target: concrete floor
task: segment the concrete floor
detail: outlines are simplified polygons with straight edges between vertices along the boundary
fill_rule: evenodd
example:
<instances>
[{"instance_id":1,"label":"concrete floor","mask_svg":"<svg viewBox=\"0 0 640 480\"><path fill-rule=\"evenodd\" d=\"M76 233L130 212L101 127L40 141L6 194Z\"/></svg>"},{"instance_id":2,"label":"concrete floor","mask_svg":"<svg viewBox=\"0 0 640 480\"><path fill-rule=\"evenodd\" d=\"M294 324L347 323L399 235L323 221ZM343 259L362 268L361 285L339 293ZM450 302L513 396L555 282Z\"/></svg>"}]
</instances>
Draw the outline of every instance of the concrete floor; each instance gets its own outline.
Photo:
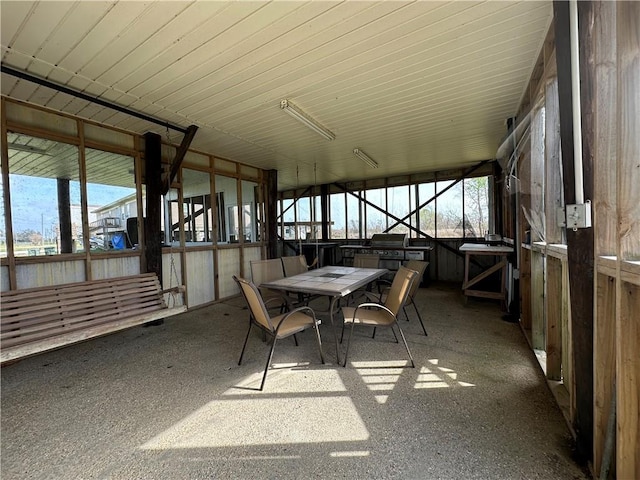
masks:
<instances>
[{"instance_id":1,"label":"concrete floor","mask_svg":"<svg viewBox=\"0 0 640 480\"><path fill-rule=\"evenodd\" d=\"M362 329L353 340L348 368L335 365L335 350L327 320L320 327L328 363L321 366L311 330L301 335L299 348L289 339L279 342L264 392L256 391L268 350L258 333L252 334L242 367L237 362L247 326L247 313L239 299L169 318L160 326L140 327L27 359L2 368L1 415L1 479L311 479L582 479L588 476L572 460L572 439L519 326L502 321L497 303L473 299L465 308L459 290L438 284L419 291L418 301L430 336L425 337L416 318L402 324L416 362L416 368L402 368L408 358L401 344L396 344L389 331L379 331L374 340Z\"/></svg>"}]
</instances>

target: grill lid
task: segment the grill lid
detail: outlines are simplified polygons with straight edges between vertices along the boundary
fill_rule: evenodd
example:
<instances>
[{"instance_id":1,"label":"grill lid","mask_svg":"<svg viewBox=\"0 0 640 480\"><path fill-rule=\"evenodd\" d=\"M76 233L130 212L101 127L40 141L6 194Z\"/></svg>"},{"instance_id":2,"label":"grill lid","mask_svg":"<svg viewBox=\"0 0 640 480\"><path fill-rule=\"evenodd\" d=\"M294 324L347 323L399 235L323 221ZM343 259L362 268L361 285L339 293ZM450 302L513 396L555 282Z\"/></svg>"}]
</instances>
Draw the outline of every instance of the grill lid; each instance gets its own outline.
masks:
<instances>
[{"instance_id":1,"label":"grill lid","mask_svg":"<svg viewBox=\"0 0 640 480\"><path fill-rule=\"evenodd\" d=\"M408 246L408 233L393 233L395 234L387 233L388 234L383 233L381 234L374 234L371 239L371 247L391 247L402 248Z\"/></svg>"}]
</instances>

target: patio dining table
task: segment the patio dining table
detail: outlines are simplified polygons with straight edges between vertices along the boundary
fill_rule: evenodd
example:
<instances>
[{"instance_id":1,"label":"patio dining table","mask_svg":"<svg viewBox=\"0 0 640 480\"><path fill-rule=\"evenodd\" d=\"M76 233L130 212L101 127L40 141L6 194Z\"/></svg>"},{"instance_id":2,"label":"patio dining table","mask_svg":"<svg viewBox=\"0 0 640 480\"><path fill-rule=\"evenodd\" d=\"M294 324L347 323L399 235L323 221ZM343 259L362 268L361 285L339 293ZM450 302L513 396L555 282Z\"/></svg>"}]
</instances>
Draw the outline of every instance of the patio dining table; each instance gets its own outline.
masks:
<instances>
[{"instance_id":1,"label":"patio dining table","mask_svg":"<svg viewBox=\"0 0 640 480\"><path fill-rule=\"evenodd\" d=\"M260 287L290 292L330 297L329 318L335 342L337 362L341 362L339 347L334 321L334 313L337 302L342 298L346 297L360 288L370 283L388 273L387 269L360 268L339 266L327 266L296 275L262 283Z\"/></svg>"}]
</instances>

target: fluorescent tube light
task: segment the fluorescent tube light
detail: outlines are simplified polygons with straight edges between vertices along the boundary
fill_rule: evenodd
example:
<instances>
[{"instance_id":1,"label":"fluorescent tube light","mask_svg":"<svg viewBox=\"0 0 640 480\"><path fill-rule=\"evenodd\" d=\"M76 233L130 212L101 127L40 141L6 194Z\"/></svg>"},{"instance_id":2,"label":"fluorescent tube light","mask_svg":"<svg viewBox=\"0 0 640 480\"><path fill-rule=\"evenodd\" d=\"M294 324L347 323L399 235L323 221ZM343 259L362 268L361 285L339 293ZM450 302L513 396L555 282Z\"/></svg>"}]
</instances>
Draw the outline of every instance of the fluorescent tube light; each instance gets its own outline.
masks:
<instances>
[{"instance_id":1,"label":"fluorescent tube light","mask_svg":"<svg viewBox=\"0 0 640 480\"><path fill-rule=\"evenodd\" d=\"M46 150L41 148L35 147L29 145L25 145L8 142L7 145L9 150L14 150L24 152L37 154L41 155L54 156Z\"/></svg>"},{"instance_id":2,"label":"fluorescent tube light","mask_svg":"<svg viewBox=\"0 0 640 480\"><path fill-rule=\"evenodd\" d=\"M357 148L356 147L353 151L354 155L356 156L363 161L372 168L378 168L379 166L377 162L376 162L361 150Z\"/></svg>"},{"instance_id":3,"label":"fluorescent tube light","mask_svg":"<svg viewBox=\"0 0 640 480\"><path fill-rule=\"evenodd\" d=\"M328 130L321 125L292 104L289 100L283 99L280 103L280 108L297 120L326 139L329 140L334 140L335 136L332 132Z\"/></svg>"}]
</instances>

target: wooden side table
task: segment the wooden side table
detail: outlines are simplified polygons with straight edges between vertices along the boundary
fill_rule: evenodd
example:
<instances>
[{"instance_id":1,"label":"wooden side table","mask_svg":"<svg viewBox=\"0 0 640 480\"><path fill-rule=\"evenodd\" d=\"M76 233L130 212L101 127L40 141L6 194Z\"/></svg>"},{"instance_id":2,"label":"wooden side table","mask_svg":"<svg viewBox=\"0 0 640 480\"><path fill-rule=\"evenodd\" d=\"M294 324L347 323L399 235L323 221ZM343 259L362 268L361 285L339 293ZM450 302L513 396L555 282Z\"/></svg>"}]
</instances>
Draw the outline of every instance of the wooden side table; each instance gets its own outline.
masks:
<instances>
[{"instance_id":1,"label":"wooden side table","mask_svg":"<svg viewBox=\"0 0 640 480\"><path fill-rule=\"evenodd\" d=\"M476 244L466 243L459 247L460 251L465 253L465 266L464 281L462 286L463 292L466 297L472 296L486 298L499 299L503 308L506 309L507 297L506 285L507 277L507 256L513 253L513 248L508 246L494 246L483 244ZM472 255L481 256L494 256L499 258L498 262L476 276L470 279L470 259ZM479 282L497 271L500 271L501 277L501 284L499 292L475 289L471 288Z\"/></svg>"}]
</instances>

